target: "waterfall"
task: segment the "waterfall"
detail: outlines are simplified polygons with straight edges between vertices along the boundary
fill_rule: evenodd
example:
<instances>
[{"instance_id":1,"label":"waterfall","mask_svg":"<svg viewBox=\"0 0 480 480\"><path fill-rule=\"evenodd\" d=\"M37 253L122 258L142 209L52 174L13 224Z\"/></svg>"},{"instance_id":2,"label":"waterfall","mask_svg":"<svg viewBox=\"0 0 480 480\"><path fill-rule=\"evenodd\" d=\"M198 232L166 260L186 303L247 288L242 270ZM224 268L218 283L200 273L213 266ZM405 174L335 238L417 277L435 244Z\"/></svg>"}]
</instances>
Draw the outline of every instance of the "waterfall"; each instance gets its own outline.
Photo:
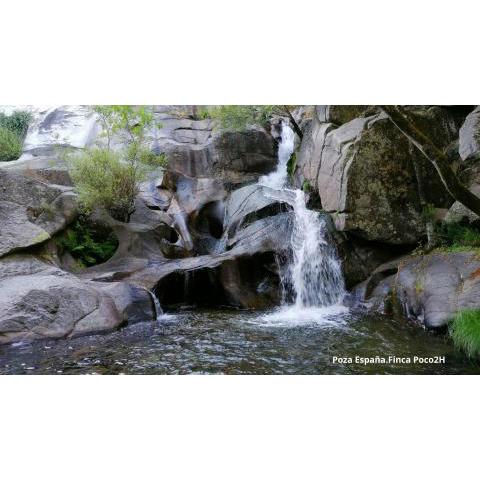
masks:
<instances>
[{"instance_id":1,"label":"waterfall","mask_svg":"<svg viewBox=\"0 0 480 480\"><path fill-rule=\"evenodd\" d=\"M293 192L295 199L293 203L294 223L290 243L291 254L287 268L281 268L281 282L284 287L289 286L293 292L294 298L294 306L296 311L313 307L325 307L340 304L345 294L344 283L340 263L335 248L329 236L326 220L317 212L307 209L304 191L298 189ZM277 190L284 189L287 182L287 167L288 161L294 149L294 132L284 121L282 124L281 139L278 150L278 162L277 169L273 172L259 180L260 184Z\"/></svg>"},{"instance_id":2,"label":"waterfall","mask_svg":"<svg viewBox=\"0 0 480 480\"><path fill-rule=\"evenodd\" d=\"M278 162L276 170L265 176L262 176L259 180L259 184L274 189L282 189L285 185L287 181L288 171L288 162L293 152L294 148L295 135L292 129L284 122L282 122L281 135L281 139L278 148Z\"/></svg>"},{"instance_id":3,"label":"waterfall","mask_svg":"<svg viewBox=\"0 0 480 480\"><path fill-rule=\"evenodd\" d=\"M157 321L161 320L161 319L163 315L163 311L161 307L160 303L157 297L154 292L150 291L149 290L150 296L151 296L154 308L155 317Z\"/></svg>"}]
</instances>

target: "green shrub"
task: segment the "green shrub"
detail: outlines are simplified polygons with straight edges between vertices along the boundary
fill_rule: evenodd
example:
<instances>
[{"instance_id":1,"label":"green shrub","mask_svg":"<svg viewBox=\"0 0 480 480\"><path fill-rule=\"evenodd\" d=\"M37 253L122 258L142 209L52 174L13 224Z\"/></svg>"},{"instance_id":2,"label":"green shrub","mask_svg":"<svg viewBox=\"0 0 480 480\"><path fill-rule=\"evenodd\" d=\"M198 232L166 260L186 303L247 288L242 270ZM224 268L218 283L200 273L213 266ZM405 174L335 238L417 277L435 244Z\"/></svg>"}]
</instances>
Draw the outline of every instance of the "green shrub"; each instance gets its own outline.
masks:
<instances>
[{"instance_id":1,"label":"green shrub","mask_svg":"<svg viewBox=\"0 0 480 480\"><path fill-rule=\"evenodd\" d=\"M22 143L19 137L15 133L4 127L0 127L0 161L10 161L15 160L19 158L22 152Z\"/></svg>"},{"instance_id":2,"label":"green shrub","mask_svg":"<svg viewBox=\"0 0 480 480\"><path fill-rule=\"evenodd\" d=\"M115 235L111 232L88 225L82 217L77 221L64 232L58 239L57 244L64 252L69 252L81 267L87 267L102 263L111 258L118 246L118 241Z\"/></svg>"},{"instance_id":3,"label":"green shrub","mask_svg":"<svg viewBox=\"0 0 480 480\"><path fill-rule=\"evenodd\" d=\"M134 202L139 189L140 182L144 180L147 173L157 167L167 167L167 157L163 154L157 155L147 147L147 134L155 124L153 109L147 106L138 107L126 105L100 105L92 108L100 117L108 144L104 147L88 149L77 155L71 155L67 158L70 174L80 199L80 206L84 213L89 213L96 207L103 207L117 220L128 222L134 210ZM125 147L120 151L115 151L110 148L111 142L114 135L118 135L123 140Z\"/></svg>"},{"instance_id":4,"label":"green shrub","mask_svg":"<svg viewBox=\"0 0 480 480\"><path fill-rule=\"evenodd\" d=\"M211 108L210 113L211 117L216 120L222 129L241 131L252 125L257 125L264 126L272 115L276 110L276 106L272 105L220 105Z\"/></svg>"},{"instance_id":5,"label":"green shrub","mask_svg":"<svg viewBox=\"0 0 480 480\"><path fill-rule=\"evenodd\" d=\"M470 250L480 248L480 230L472 226L460 224L461 223L444 223L437 228L436 237L440 248L446 251L452 252Z\"/></svg>"},{"instance_id":6,"label":"green shrub","mask_svg":"<svg viewBox=\"0 0 480 480\"><path fill-rule=\"evenodd\" d=\"M465 310L458 312L450 324L449 329L449 333L454 343L455 347L462 350L470 357L476 357L480 356L480 309L473 309L471 310Z\"/></svg>"},{"instance_id":7,"label":"green shrub","mask_svg":"<svg viewBox=\"0 0 480 480\"><path fill-rule=\"evenodd\" d=\"M26 111L14 111L11 115L7 115L3 113L0 113L0 128L5 128L12 132L16 134L20 140L23 140L27 132L29 124L31 120L31 114Z\"/></svg>"},{"instance_id":8,"label":"green shrub","mask_svg":"<svg viewBox=\"0 0 480 480\"><path fill-rule=\"evenodd\" d=\"M119 153L106 149L95 148L84 151L80 155L69 158L69 171L79 197L81 210L87 214L93 211L96 206L105 208L115 219L127 222L133 210L133 205L135 197L138 192L138 180L139 174L131 164L123 162Z\"/></svg>"},{"instance_id":9,"label":"green shrub","mask_svg":"<svg viewBox=\"0 0 480 480\"><path fill-rule=\"evenodd\" d=\"M127 222L134 210L134 202L139 190L139 185L146 177L147 173L155 167L165 166L166 160L165 155L156 155L133 143L122 152L117 152L104 148L96 148L85 150L81 154L72 156L68 158L69 171L79 197L81 211L86 214L90 213L97 207L103 207L117 220Z\"/></svg>"}]
</instances>

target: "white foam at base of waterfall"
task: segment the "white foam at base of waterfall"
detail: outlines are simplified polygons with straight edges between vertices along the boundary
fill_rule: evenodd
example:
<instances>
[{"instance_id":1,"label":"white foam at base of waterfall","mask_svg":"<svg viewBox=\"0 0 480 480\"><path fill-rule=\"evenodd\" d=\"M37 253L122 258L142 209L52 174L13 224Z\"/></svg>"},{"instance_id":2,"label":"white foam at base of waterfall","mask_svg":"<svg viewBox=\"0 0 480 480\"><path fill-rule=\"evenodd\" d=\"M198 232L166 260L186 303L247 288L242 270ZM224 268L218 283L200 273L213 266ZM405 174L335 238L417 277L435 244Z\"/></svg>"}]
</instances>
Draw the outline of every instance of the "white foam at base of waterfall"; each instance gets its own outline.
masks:
<instances>
[{"instance_id":1,"label":"white foam at base of waterfall","mask_svg":"<svg viewBox=\"0 0 480 480\"><path fill-rule=\"evenodd\" d=\"M249 323L266 327L274 327L289 328L312 325L318 327L337 327L346 324L346 314L349 310L346 306L336 304L324 307L298 307L294 305L280 307L274 311L265 315L261 315L250 321Z\"/></svg>"}]
</instances>

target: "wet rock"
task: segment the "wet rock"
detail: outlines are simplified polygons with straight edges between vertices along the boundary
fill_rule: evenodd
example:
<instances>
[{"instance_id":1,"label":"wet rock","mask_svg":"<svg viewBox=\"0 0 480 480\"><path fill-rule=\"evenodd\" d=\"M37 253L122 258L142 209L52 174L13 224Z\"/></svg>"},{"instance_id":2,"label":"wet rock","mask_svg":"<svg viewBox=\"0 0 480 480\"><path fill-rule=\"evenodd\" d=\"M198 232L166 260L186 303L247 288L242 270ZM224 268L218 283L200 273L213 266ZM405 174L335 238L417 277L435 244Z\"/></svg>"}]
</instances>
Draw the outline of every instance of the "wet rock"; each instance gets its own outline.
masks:
<instances>
[{"instance_id":1,"label":"wet rock","mask_svg":"<svg viewBox=\"0 0 480 480\"><path fill-rule=\"evenodd\" d=\"M226 206L224 229L230 235L234 235L235 232L247 217L251 216L252 213L259 212L272 205L279 205L284 204L293 205L295 198L294 192L290 190L285 190L279 191L257 184L251 184L233 191L228 198Z\"/></svg>"},{"instance_id":2,"label":"wet rock","mask_svg":"<svg viewBox=\"0 0 480 480\"><path fill-rule=\"evenodd\" d=\"M151 320L155 320L155 307L153 303L152 297L150 292L144 288L137 285L124 282L105 283L97 282L95 288L106 293L114 302L117 310L124 323L132 324Z\"/></svg>"},{"instance_id":3,"label":"wet rock","mask_svg":"<svg viewBox=\"0 0 480 480\"><path fill-rule=\"evenodd\" d=\"M422 256L404 257L394 262L390 262L378 268L363 288L365 299L373 305L379 308L390 305L399 309L405 316L430 328L439 328L444 326L452 319L456 312L464 309L480 307L480 261L475 252L463 252L461 253L438 253Z\"/></svg>"},{"instance_id":4,"label":"wet rock","mask_svg":"<svg viewBox=\"0 0 480 480\"><path fill-rule=\"evenodd\" d=\"M34 340L42 338L62 338L110 330L119 326L123 321L111 297L103 293L90 284L81 281L76 277L31 256L23 255L13 255L0 261L0 343L8 343L21 340Z\"/></svg>"}]
</instances>

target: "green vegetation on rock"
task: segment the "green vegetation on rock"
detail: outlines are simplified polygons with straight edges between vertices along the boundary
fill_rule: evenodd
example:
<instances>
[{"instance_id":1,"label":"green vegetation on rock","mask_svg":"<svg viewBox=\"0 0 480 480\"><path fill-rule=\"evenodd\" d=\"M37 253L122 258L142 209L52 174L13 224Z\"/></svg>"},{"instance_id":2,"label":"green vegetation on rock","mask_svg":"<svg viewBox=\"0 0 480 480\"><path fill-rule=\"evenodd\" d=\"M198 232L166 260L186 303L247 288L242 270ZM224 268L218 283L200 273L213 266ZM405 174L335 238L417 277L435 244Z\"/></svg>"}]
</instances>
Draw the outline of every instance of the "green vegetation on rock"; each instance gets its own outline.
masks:
<instances>
[{"instance_id":1,"label":"green vegetation on rock","mask_svg":"<svg viewBox=\"0 0 480 480\"><path fill-rule=\"evenodd\" d=\"M88 149L77 155L71 155L68 159L69 170L77 192L79 196L80 207L83 212L89 214L95 207L101 207L105 209L116 219L127 223L134 210L134 202L139 190L139 185L146 177L147 173L155 168L166 166L167 160L165 154L156 154L146 146L146 131L154 125L153 113L146 107L120 106L97 106L93 108L100 117L104 126L104 132L107 139L107 146ZM114 151L110 145L114 133L124 140L125 147L120 151Z\"/></svg>"},{"instance_id":2,"label":"green vegetation on rock","mask_svg":"<svg viewBox=\"0 0 480 480\"><path fill-rule=\"evenodd\" d=\"M22 152L22 143L18 136L14 133L8 129L4 127L0 127L0 161L10 161L15 160L19 158Z\"/></svg>"},{"instance_id":3,"label":"green vegetation on rock","mask_svg":"<svg viewBox=\"0 0 480 480\"><path fill-rule=\"evenodd\" d=\"M29 112L21 111L16 111L9 115L0 112L0 161L10 161L18 159L22 152L23 141L27 131L31 119L31 115Z\"/></svg>"},{"instance_id":4,"label":"green vegetation on rock","mask_svg":"<svg viewBox=\"0 0 480 480\"><path fill-rule=\"evenodd\" d=\"M26 111L14 111L11 115L7 115L1 112L0 113L0 128L5 128L16 135L22 142L27 132L28 128L31 118L31 114Z\"/></svg>"},{"instance_id":5,"label":"green vegetation on rock","mask_svg":"<svg viewBox=\"0 0 480 480\"><path fill-rule=\"evenodd\" d=\"M437 229L435 234L438 244L438 249L442 251L451 252L457 252L475 250L480 248L480 230L476 227L459 223L442 223Z\"/></svg>"},{"instance_id":6,"label":"green vegetation on rock","mask_svg":"<svg viewBox=\"0 0 480 480\"><path fill-rule=\"evenodd\" d=\"M113 255L118 246L118 241L113 232L98 228L88 224L82 216L72 225L58 238L57 243L62 252L69 252L77 262L80 267L86 267L105 262Z\"/></svg>"},{"instance_id":7,"label":"green vegetation on rock","mask_svg":"<svg viewBox=\"0 0 480 480\"><path fill-rule=\"evenodd\" d=\"M480 309L472 309L470 310L464 310L457 313L449 326L449 333L454 343L455 347L462 350L470 357L476 357L480 356Z\"/></svg>"},{"instance_id":8,"label":"green vegetation on rock","mask_svg":"<svg viewBox=\"0 0 480 480\"><path fill-rule=\"evenodd\" d=\"M220 105L216 106L211 106L208 110L210 117L217 121L220 128L229 130L242 131L253 125L264 127L268 124L269 120L274 116L288 117L290 124L299 137L302 138L303 134L292 114L290 110L293 107L284 105Z\"/></svg>"},{"instance_id":9,"label":"green vegetation on rock","mask_svg":"<svg viewBox=\"0 0 480 480\"><path fill-rule=\"evenodd\" d=\"M287 164L287 168L288 176L291 178L293 178L293 176L296 170L297 164L296 152L293 152L290 157Z\"/></svg>"}]
</instances>

